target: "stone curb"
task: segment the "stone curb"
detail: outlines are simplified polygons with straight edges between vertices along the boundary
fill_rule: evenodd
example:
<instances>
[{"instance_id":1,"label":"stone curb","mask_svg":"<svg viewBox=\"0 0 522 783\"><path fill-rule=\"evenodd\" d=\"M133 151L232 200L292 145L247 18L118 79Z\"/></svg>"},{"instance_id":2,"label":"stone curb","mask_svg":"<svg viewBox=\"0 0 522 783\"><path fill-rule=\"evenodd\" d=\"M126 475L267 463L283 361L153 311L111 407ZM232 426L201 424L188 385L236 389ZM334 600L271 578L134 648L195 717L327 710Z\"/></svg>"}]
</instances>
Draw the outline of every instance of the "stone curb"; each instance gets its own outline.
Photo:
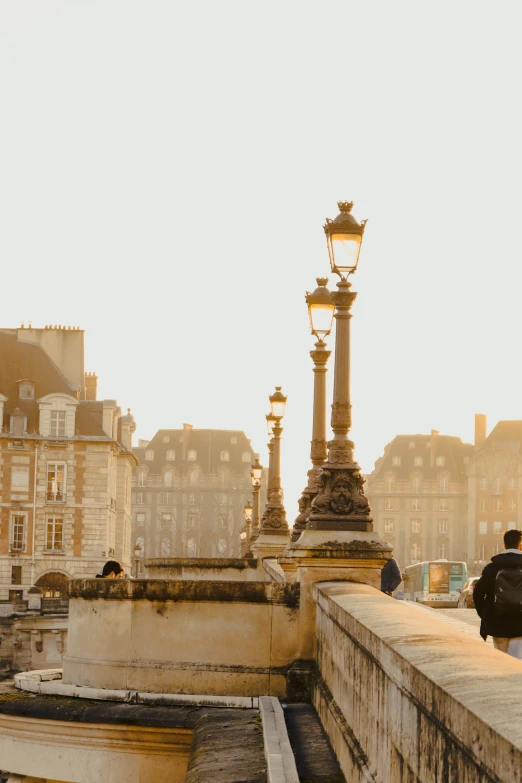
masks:
<instances>
[{"instance_id":1,"label":"stone curb","mask_svg":"<svg viewBox=\"0 0 522 783\"><path fill-rule=\"evenodd\" d=\"M187 705L217 707L225 707L247 709L258 709L258 697L245 697L181 694L167 694L94 688L66 684L61 681L61 670L52 670L48 672L44 671L23 672L15 675L14 679L16 688L23 691L44 695L51 695L138 704L161 706L174 706Z\"/></svg>"},{"instance_id":2,"label":"stone curb","mask_svg":"<svg viewBox=\"0 0 522 783\"><path fill-rule=\"evenodd\" d=\"M293 753L288 736L283 711L278 699L274 697L264 696L259 698L259 709L262 717L264 746L267 763L267 783L299 783L299 778Z\"/></svg>"}]
</instances>

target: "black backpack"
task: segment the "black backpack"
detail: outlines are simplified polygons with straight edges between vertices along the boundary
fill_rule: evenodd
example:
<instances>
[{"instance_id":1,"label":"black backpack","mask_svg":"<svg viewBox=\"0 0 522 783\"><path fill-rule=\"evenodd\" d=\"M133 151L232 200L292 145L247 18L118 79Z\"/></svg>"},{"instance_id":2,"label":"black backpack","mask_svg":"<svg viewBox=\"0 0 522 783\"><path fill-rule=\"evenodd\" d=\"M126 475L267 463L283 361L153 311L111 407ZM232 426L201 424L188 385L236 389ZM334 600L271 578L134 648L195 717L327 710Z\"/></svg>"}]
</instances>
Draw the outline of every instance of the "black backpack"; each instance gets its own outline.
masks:
<instances>
[{"instance_id":1,"label":"black backpack","mask_svg":"<svg viewBox=\"0 0 522 783\"><path fill-rule=\"evenodd\" d=\"M516 567L512 568L506 568L499 570L496 576L494 601L495 611L498 615L505 616L522 614L522 567Z\"/></svg>"}]
</instances>

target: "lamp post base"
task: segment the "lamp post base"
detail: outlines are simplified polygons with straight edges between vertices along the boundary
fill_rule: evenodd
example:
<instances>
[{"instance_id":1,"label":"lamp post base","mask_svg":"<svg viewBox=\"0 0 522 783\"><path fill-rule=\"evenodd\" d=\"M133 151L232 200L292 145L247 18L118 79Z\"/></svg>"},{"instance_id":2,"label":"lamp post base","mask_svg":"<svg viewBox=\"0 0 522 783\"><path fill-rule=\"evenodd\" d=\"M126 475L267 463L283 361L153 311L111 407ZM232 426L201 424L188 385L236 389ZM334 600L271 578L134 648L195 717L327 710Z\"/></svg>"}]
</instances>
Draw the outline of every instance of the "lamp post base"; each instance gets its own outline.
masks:
<instances>
[{"instance_id":1,"label":"lamp post base","mask_svg":"<svg viewBox=\"0 0 522 783\"><path fill-rule=\"evenodd\" d=\"M373 532L373 523L371 519L367 519L353 518L355 519L344 518L340 521L338 517L331 517L329 518L309 520L307 526L307 530L336 531L340 531L344 533L351 531L356 531Z\"/></svg>"}]
</instances>

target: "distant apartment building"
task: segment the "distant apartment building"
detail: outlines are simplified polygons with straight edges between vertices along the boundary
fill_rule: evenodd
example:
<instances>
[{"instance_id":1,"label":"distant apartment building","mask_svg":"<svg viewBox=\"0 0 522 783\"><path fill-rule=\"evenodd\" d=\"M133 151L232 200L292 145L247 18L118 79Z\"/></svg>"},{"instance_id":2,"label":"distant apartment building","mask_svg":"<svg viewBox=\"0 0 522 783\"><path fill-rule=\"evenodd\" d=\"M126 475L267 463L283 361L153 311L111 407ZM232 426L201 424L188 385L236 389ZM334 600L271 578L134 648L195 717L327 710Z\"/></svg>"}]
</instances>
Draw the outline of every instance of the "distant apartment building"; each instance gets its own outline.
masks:
<instances>
[{"instance_id":1,"label":"distant apartment building","mask_svg":"<svg viewBox=\"0 0 522 783\"><path fill-rule=\"evenodd\" d=\"M140 447L133 449L139 463L134 470L132 500L133 542L139 544L142 550L141 558L198 557L240 557L240 532L244 525L244 505L252 496L251 471L254 453L250 443L243 431L206 429L193 429L191 425L184 424L182 429L160 429L149 443L140 441ZM266 497L266 488L262 483L262 503Z\"/></svg>"},{"instance_id":2,"label":"distant apartment building","mask_svg":"<svg viewBox=\"0 0 522 783\"><path fill-rule=\"evenodd\" d=\"M374 471L369 475L366 490L373 512L375 530L391 545L401 568L423 560L440 558L466 560L468 555L468 502L467 473L476 448L453 436L440 435L435 429L430 434L398 435L386 447L383 456L376 462Z\"/></svg>"},{"instance_id":3,"label":"distant apartment building","mask_svg":"<svg viewBox=\"0 0 522 783\"><path fill-rule=\"evenodd\" d=\"M506 530L512 528L522 529L522 421L518 420L498 422L490 434L486 437L486 416L476 416L476 437L477 449L468 466L469 480L469 489L467 539L468 564L473 574L478 574L493 555L500 553L503 549L502 533Z\"/></svg>"},{"instance_id":4,"label":"distant apartment building","mask_svg":"<svg viewBox=\"0 0 522 783\"><path fill-rule=\"evenodd\" d=\"M130 414L123 416L115 400L97 400L97 375L84 372L84 331L77 328L48 326L44 328L0 329L0 600L25 599L30 588L37 584L50 594L60 594L66 577L93 577L110 556L130 567L132 469L137 460L132 452L132 434L136 426Z\"/></svg>"}]
</instances>

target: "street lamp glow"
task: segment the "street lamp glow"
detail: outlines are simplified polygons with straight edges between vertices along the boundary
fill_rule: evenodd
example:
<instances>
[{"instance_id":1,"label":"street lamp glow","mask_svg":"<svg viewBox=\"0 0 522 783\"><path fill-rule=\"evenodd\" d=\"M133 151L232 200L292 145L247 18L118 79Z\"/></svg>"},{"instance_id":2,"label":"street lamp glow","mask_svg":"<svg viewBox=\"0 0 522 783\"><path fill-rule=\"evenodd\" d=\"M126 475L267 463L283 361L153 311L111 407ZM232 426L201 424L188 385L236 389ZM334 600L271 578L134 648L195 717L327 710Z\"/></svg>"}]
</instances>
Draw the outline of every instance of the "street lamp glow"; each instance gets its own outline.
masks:
<instances>
[{"instance_id":1,"label":"street lamp glow","mask_svg":"<svg viewBox=\"0 0 522 783\"><path fill-rule=\"evenodd\" d=\"M274 416L270 413L271 414L266 414L266 419L268 434L271 439L273 436L273 429L276 423L276 420Z\"/></svg>"},{"instance_id":2,"label":"street lamp glow","mask_svg":"<svg viewBox=\"0 0 522 783\"><path fill-rule=\"evenodd\" d=\"M249 523L252 519L253 508L250 502L250 500L244 507L244 514L245 522Z\"/></svg>"},{"instance_id":3,"label":"street lamp glow","mask_svg":"<svg viewBox=\"0 0 522 783\"><path fill-rule=\"evenodd\" d=\"M326 223L323 227L326 235L331 268L333 272L344 278L356 271L366 220L359 222L350 214L354 202L345 202L339 201L338 206L341 213L333 220L327 218Z\"/></svg>"},{"instance_id":4,"label":"street lamp glow","mask_svg":"<svg viewBox=\"0 0 522 783\"><path fill-rule=\"evenodd\" d=\"M242 542L246 541L247 535L247 534L246 530L243 529L240 533L240 538Z\"/></svg>"},{"instance_id":5,"label":"street lamp glow","mask_svg":"<svg viewBox=\"0 0 522 783\"><path fill-rule=\"evenodd\" d=\"M137 560L140 556L141 550L142 552L141 547L139 543L136 543L134 550L134 555Z\"/></svg>"},{"instance_id":6,"label":"street lamp glow","mask_svg":"<svg viewBox=\"0 0 522 783\"><path fill-rule=\"evenodd\" d=\"M318 288L312 293L307 292L305 297L308 309L311 333L321 339L328 335L331 331L335 307L330 292L326 287L328 280L327 278L317 278Z\"/></svg>"},{"instance_id":7,"label":"street lamp glow","mask_svg":"<svg viewBox=\"0 0 522 783\"><path fill-rule=\"evenodd\" d=\"M271 409L271 414L272 418L276 420L276 422L281 420L283 417L285 412L287 397L282 394L281 387L275 387L276 390L269 398Z\"/></svg>"},{"instance_id":8,"label":"street lamp glow","mask_svg":"<svg viewBox=\"0 0 522 783\"><path fill-rule=\"evenodd\" d=\"M259 461L259 454L255 454L255 461L252 467L251 476L253 485L261 481L262 473L263 469Z\"/></svg>"}]
</instances>

